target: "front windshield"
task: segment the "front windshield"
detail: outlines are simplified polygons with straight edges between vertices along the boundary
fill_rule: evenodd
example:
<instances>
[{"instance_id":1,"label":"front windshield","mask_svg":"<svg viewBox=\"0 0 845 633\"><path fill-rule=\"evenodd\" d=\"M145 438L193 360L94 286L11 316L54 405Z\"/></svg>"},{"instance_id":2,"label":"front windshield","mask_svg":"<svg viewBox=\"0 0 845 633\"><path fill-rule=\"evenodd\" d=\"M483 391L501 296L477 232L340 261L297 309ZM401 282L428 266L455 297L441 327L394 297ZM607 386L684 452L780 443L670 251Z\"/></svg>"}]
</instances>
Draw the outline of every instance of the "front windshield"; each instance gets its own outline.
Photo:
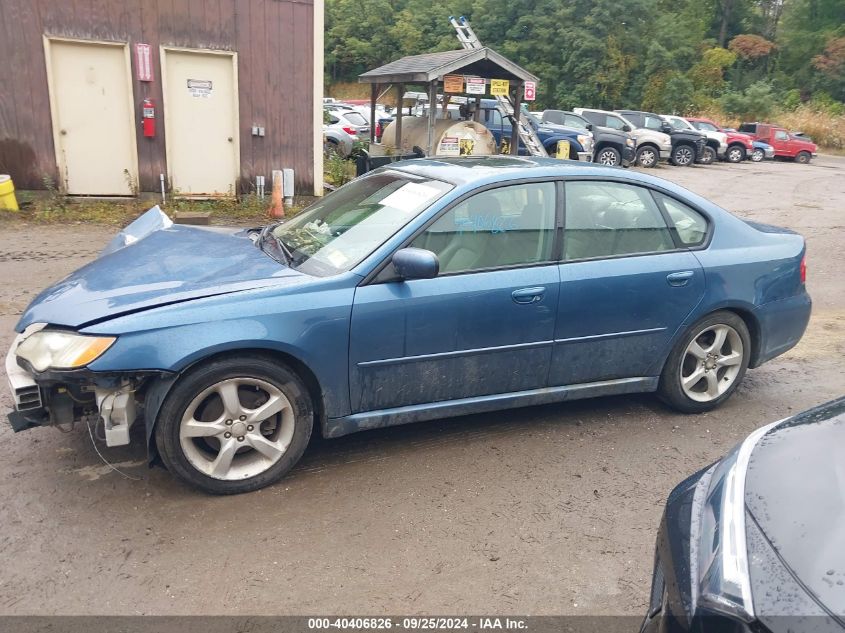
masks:
<instances>
[{"instance_id":1,"label":"front windshield","mask_svg":"<svg viewBox=\"0 0 845 633\"><path fill-rule=\"evenodd\" d=\"M359 263L406 224L452 188L450 184L440 181L414 177L399 171L387 170L368 175L353 181L327 196L290 220L275 227L271 233L290 254L290 265L308 274L326 276L349 270Z\"/></svg>"}]
</instances>

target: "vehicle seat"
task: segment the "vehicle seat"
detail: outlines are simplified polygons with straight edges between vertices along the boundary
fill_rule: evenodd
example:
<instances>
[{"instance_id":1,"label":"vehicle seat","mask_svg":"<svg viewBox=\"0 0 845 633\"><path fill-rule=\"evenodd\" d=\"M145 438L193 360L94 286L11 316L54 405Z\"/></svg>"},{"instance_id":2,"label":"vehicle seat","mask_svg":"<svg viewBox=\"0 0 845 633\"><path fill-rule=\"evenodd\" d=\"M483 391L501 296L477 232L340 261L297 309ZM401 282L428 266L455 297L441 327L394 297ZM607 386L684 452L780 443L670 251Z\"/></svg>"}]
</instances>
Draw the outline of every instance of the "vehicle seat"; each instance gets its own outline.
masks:
<instances>
[{"instance_id":1,"label":"vehicle seat","mask_svg":"<svg viewBox=\"0 0 845 633\"><path fill-rule=\"evenodd\" d=\"M468 201L468 216L456 230L453 238L447 246L438 254L440 262L440 270L444 272L452 272L497 266L500 256L506 249L507 233L503 228L501 205L497 199L489 195L477 195Z\"/></svg>"}]
</instances>

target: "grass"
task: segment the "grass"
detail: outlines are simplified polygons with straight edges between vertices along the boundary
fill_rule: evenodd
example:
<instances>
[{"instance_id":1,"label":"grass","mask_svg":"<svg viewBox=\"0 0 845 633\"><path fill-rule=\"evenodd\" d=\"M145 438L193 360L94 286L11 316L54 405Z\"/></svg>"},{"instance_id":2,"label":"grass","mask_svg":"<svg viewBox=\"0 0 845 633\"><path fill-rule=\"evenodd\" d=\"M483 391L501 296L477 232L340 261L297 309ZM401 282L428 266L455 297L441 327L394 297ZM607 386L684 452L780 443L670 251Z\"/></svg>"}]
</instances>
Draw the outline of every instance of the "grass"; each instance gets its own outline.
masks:
<instances>
[{"instance_id":1,"label":"grass","mask_svg":"<svg viewBox=\"0 0 845 633\"><path fill-rule=\"evenodd\" d=\"M207 200L171 199L161 205L160 198L151 196L124 199L78 198L64 196L54 190L45 191L16 191L21 212L0 211L0 223L20 221L43 224L60 223L85 223L124 226L157 203L173 219L180 213L207 212L211 214L211 222L218 225L265 224L271 219L268 210L272 202L268 195L262 200L252 193L238 198ZM294 215L313 202L314 198L309 196L296 196L292 207L285 207L286 217Z\"/></svg>"}]
</instances>

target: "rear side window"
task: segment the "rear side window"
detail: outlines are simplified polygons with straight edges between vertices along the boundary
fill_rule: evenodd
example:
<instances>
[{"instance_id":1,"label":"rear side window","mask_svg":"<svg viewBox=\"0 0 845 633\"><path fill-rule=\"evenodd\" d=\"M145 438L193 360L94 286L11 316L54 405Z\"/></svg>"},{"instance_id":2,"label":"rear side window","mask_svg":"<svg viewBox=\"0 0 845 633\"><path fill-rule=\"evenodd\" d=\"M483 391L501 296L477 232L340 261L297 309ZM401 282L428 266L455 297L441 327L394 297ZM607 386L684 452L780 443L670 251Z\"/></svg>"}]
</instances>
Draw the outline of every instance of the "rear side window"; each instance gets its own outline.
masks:
<instances>
[{"instance_id":1,"label":"rear side window","mask_svg":"<svg viewBox=\"0 0 845 633\"><path fill-rule=\"evenodd\" d=\"M354 125L366 125L367 121L360 113L352 111L344 112L343 115L346 119L348 121Z\"/></svg>"},{"instance_id":2,"label":"rear side window","mask_svg":"<svg viewBox=\"0 0 845 633\"><path fill-rule=\"evenodd\" d=\"M704 242L707 232L707 222L703 215L688 206L662 194L655 193L656 197L663 206L670 218L677 236L682 244L691 247L700 245Z\"/></svg>"},{"instance_id":3,"label":"rear side window","mask_svg":"<svg viewBox=\"0 0 845 633\"><path fill-rule=\"evenodd\" d=\"M568 182L565 186L565 199L564 260L573 260L659 252L673 250L675 246L669 229L649 190L636 186L612 182L586 181L582 182Z\"/></svg>"}]
</instances>

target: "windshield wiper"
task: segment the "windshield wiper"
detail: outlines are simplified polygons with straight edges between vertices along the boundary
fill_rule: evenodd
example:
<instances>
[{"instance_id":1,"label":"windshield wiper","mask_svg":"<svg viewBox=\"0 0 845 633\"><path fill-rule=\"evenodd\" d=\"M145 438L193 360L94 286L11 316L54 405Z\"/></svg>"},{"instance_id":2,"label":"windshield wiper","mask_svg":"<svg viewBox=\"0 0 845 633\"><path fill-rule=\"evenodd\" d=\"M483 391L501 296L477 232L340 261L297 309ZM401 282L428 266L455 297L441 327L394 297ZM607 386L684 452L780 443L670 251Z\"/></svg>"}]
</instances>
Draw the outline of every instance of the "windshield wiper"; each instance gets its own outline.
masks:
<instances>
[{"instance_id":1,"label":"windshield wiper","mask_svg":"<svg viewBox=\"0 0 845 633\"><path fill-rule=\"evenodd\" d=\"M267 241L268 237L272 237L273 242L276 246L277 250L282 254L286 264L290 265L293 261L293 254L283 241L272 233L273 230L277 225L270 224L262 228L258 238L258 242L263 251L264 249L263 245Z\"/></svg>"}]
</instances>

